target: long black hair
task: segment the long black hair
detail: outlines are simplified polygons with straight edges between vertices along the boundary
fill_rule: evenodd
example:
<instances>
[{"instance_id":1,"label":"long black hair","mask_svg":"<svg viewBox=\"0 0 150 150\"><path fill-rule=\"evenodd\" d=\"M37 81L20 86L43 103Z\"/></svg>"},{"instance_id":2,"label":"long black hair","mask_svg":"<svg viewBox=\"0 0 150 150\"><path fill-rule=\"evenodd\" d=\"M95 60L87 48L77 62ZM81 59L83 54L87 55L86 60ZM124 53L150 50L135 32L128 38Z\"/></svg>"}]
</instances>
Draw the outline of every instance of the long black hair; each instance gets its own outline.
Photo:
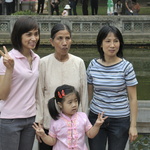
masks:
<instances>
[{"instance_id":1,"label":"long black hair","mask_svg":"<svg viewBox=\"0 0 150 150\"><path fill-rule=\"evenodd\" d=\"M58 109L58 105L57 104L58 102L63 103L65 99L65 96L71 93L75 93L77 97L78 103L79 105L80 101L80 97L78 92L77 92L73 86L64 84L64 85L57 87L55 91L55 97L51 98L48 103L48 109L51 116L54 120L58 120L59 116L59 112L60 113Z\"/></svg>"}]
</instances>

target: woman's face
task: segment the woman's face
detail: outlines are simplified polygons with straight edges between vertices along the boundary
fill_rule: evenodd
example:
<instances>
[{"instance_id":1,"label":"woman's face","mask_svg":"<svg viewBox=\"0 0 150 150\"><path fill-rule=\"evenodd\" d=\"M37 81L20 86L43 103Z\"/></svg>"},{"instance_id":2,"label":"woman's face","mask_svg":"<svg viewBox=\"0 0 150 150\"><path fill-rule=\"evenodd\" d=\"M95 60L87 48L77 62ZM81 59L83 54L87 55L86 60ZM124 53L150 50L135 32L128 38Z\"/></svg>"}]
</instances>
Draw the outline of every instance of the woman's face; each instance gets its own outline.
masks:
<instances>
[{"instance_id":1,"label":"woman's face","mask_svg":"<svg viewBox=\"0 0 150 150\"><path fill-rule=\"evenodd\" d=\"M105 58L110 57L116 57L120 47L120 42L118 38L113 34L115 33L110 32L107 36L102 42L101 48L103 49L104 55Z\"/></svg>"},{"instance_id":2,"label":"woman's face","mask_svg":"<svg viewBox=\"0 0 150 150\"><path fill-rule=\"evenodd\" d=\"M30 50L35 48L37 43L39 40L39 34L38 29L35 29L31 30L23 34L22 35L22 49L25 50Z\"/></svg>"},{"instance_id":3,"label":"woman's face","mask_svg":"<svg viewBox=\"0 0 150 150\"><path fill-rule=\"evenodd\" d=\"M60 56L68 54L68 53L70 49L70 47L72 42L70 34L67 30L60 30L60 31L56 33L54 39L50 39L50 41L52 45L55 49L55 54L60 55Z\"/></svg>"}]
</instances>

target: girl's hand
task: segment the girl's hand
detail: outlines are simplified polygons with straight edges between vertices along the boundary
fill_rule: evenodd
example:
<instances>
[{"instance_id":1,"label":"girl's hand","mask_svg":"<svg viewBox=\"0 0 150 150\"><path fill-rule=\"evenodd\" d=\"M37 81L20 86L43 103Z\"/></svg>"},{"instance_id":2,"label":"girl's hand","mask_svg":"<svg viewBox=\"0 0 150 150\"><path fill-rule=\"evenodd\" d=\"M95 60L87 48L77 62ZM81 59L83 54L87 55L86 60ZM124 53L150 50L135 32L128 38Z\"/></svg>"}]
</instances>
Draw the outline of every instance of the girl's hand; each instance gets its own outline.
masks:
<instances>
[{"instance_id":1,"label":"girl's hand","mask_svg":"<svg viewBox=\"0 0 150 150\"><path fill-rule=\"evenodd\" d=\"M14 67L14 61L9 55L7 50L5 46L3 46L4 52L4 54L1 49L0 51L0 55L3 56L3 62L7 69L13 69Z\"/></svg>"},{"instance_id":2,"label":"girl's hand","mask_svg":"<svg viewBox=\"0 0 150 150\"><path fill-rule=\"evenodd\" d=\"M41 137L45 135L45 132L41 125L38 123L39 124L33 123L32 127L35 129L37 136L40 136Z\"/></svg>"},{"instance_id":3,"label":"girl's hand","mask_svg":"<svg viewBox=\"0 0 150 150\"><path fill-rule=\"evenodd\" d=\"M103 118L104 112L100 113L102 114L98 114L97 121L96 119L95 125L101 126L104 122L105 120L106 118L107 120L108 116L104 117Z\"/></svg>"}]
</instances>

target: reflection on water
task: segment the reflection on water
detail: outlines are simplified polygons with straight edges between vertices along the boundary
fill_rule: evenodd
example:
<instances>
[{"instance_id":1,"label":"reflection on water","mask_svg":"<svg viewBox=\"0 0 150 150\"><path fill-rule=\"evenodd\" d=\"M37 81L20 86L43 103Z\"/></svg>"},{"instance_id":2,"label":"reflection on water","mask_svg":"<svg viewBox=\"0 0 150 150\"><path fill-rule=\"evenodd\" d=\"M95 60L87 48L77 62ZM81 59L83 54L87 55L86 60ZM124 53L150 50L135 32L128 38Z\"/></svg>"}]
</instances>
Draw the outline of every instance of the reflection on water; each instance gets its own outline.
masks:
<instances>
[{"instance_id":1,"label":"reflection on water","mask_svg":"<svg viewBox=\"0 0 150 150\"><path fill-rule=\"evenodd\" d=\"M133 64L137 77L139 83L137 87L137 90L138 100L150 100L150 47L133 47L127 46L129 47L124 48L124 58L128 60ZM76 46L72 46L70 53L71 53L82 58L85 62L86 68L91 60L92 59L96 57L99 57L99 53L97 51L96 47L92 46L86 47ZM38 51L35 53L37 53L42 57L54 52L54 50L50 45L48 46L40 46ZM7 46L8 50L12 49L10 47L10 46ZM0 47L1 50L3 48L1 47Z\"/></svg>"},{"instance_id":2,"label":"reflection on water","mask_svg":"<svg viewBox=\"0 0 150 150\"><path fill-rule=\"evenodd\" d=\"M124 58L128 60L133 64L137 77L139 83L137 87L137 90L138 100L150 100L150 62L150 47L131 47L127 46L129 47L124 48ZM99 57L99 53L97 51L96 47L84 47L79 46L75 47L72 47L70 51L70 53L71 53L82 58L85 62L86 66L86 68L91 60L92 59L96 57ZM49 54L54 52L54 49L50 46L43 47L41 46L37 52L41 57L42 57Z\"/></svg>"}]
</instances>

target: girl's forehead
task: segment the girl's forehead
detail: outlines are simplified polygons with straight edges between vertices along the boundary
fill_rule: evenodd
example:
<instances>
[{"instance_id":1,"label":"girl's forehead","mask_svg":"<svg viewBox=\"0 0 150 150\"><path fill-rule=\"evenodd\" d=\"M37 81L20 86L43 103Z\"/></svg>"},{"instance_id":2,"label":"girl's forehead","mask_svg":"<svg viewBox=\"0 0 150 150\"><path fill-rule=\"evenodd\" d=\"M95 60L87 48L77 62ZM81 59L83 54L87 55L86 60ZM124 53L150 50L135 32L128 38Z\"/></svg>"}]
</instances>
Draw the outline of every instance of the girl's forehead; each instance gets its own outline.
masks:
<instances>
[{"instance_id":1,"label":"girl's forehead","mask_svg":"<svg viewBox=\"0 0 150 150\"><path fill-rule=\"evenodd\" d=\"M70 93L65 96L65 101L70 100L72 100L78 97L76 95L75 93Z\"/></svg>"}]
</instances>

